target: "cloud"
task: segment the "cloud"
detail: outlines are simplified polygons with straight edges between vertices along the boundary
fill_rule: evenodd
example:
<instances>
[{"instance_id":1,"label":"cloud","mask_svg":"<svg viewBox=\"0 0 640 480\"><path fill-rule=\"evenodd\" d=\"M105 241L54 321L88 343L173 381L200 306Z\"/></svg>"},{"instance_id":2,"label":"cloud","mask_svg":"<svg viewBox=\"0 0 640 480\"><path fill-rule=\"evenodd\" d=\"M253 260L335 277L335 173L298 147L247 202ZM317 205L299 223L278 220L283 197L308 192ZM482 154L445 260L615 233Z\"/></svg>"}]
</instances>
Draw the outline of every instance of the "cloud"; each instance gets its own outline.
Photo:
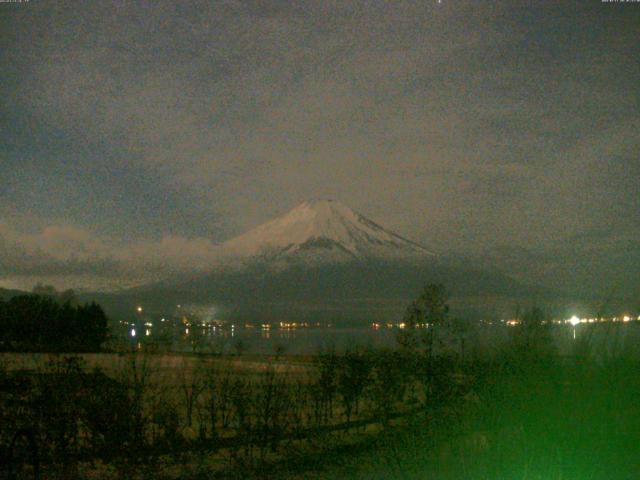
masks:
<instances>
[{"instance_id":1,"label":"cloud","mask_svg":"<svg viewBox=\"0 0 640 480\"><path fill-rule=\"evenodd\" d=\"M551 2L534 6L516 2L316 2L203 1L124 4L97 2L79 6L61 0L8 10L1 67L0 218L15 228L3 231L2 269L15 272L96 272L125 280L208 265L216 255L214 245L281 213L310 197L335 197L391 229L437 249L479 253L494 245L538 245L545 248L593 228L624 229L637 224L638 132L636 65L628 55L628 46L636 43L638 9L589 3L573 5Z\"/></svg>"},{"instance_id":2,"label":"cloud","mask_svg":"<svg viewBox=\"0 0 640 480\"><path fill-rule=\"evenodd\" d=\"M19 278L21 286L30 286L43 279L51 280L56 286L86 289L108 286L119 288L161 279L172 275L215 268L221 262L219 247L207 239L166 236L157 242L145 241L127 245L98 237L85 230L68 226L49 226L36 233L23 233L0 223L0 281L7 285L14 285Z\"/></svg>"}]
</instances>

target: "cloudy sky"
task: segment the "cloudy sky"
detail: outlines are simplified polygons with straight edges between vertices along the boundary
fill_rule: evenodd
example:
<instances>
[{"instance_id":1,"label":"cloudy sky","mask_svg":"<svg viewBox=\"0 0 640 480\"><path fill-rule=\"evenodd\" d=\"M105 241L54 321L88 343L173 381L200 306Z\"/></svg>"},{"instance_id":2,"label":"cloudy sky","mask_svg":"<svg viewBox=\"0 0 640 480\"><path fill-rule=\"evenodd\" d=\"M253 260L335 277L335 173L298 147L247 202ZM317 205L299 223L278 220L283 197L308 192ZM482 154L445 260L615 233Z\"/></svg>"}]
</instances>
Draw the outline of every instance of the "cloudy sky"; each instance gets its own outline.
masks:
<instances>
[{"instance_id":1,"label":"cloudy sky","mask_svg":"<svg viewBox=\"0 0 640 480\"><path fill-rule=\"evenodd\" d=\"M215 261L215 245L312 198L335 198L384 225L441 253L510 260L509 268L526 269L527 262L553 262L555 271L590 263L637 280L640 224L640 4L581 1L332 1L302 0L82 2L32 0L0 5L0 286L28 286L40 278L61 286L120 285L149 274L188 270Z\"/></svg>"}]
</instances>

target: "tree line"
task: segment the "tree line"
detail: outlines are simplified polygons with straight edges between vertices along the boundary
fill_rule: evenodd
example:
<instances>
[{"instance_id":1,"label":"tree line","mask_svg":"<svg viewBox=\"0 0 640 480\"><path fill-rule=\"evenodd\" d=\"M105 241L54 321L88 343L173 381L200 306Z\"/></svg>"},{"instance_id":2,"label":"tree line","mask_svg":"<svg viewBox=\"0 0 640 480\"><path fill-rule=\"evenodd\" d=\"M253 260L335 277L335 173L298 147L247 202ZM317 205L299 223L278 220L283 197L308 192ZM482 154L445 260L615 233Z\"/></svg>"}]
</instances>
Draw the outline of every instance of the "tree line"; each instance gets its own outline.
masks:
<instances>
[{"instance_id":1,"label":"tree line","mask_svg":"<svg viewBox=\"0 0 640 480\"><path fill-rule=\"evenodd\" d=\"M84 352L99 351L108 336L108 319L101 306L95 303L77 305L73 296L57 296L37 294L15 296L7 301L0 299L0 349L6 351L31 351L62 352L67 351Z\"/></svg>"}]
</instances>

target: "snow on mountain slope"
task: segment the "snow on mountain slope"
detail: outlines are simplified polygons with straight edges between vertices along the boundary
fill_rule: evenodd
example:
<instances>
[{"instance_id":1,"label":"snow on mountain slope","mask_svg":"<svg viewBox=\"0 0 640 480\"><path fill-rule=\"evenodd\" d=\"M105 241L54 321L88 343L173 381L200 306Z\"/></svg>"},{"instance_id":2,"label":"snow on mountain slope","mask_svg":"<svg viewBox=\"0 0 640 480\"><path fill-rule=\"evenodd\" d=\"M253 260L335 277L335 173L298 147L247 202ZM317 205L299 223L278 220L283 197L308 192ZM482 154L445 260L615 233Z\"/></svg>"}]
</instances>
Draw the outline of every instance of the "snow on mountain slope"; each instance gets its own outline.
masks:
<instances>
[{"instance_id":1,"label":"snow on mountain slope","mask_svg":"<svg viewBox=\"0 0 640 480\"><path fill-rule=\"evenodd\" d=\"M231 255L242 257L260 256L277 259L324 260L331 261L372 258L387 259L395 259L430 256L435 255L423 247L394 233L389 231L337 201L329 200L317 200L303 203L284 215L261 225L223 244L224 251Z\"/></svg>"}]
</instances>

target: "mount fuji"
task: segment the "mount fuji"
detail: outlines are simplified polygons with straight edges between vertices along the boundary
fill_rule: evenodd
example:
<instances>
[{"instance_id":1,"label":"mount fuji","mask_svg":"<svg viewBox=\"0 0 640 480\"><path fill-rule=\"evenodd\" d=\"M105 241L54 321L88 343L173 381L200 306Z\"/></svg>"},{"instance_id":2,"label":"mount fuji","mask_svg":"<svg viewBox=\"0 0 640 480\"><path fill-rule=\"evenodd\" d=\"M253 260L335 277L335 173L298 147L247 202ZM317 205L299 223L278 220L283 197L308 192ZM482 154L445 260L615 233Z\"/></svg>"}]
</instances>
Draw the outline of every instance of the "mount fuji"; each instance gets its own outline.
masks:
<instances>
[{"instance_id":1,"label":"mount fuji","mask_svg":"<svg viewBox=\"0 0 640 480\"><path fill-rule=\"evenodd\" d=\"M99 297L100 303L114 306L110 313L117 315L116 308L126 313L132 311L133 305L154 305L159 315L169 311L177 304L214 307L220 319L234 319L252 322L288 319L317 321L324 320L346 324L367 321L386 321L400 318L409 301L428 283L443 283L452 293L452 308L465 315L481 314L486 308L486 299L507 299L501 305L511 309L513 296L528 296L532 290L508 276L496 271L475 268L466 263L452 262L422 246L386 229L336 200L306 201L286 213L222 244L219 261L205 269L132 289L114 296Z\"/></svg>"},{"instance_id":2,"label":"mount fuji","mask_svg":"<svg viewBox=\"0 0 640 480\"><path fill-rule=\"evenodd\" d=\"M422 246L384 228L339 202L332 200L318 200L304 202L282 216L267 222L243 234L224 243L221 248L226 255L244 259L259 258L263 260L308 263L358 260L363 261L376 259L380 260L421 259L434 257L434 254Z\"/></svg>"}]
</instances>

